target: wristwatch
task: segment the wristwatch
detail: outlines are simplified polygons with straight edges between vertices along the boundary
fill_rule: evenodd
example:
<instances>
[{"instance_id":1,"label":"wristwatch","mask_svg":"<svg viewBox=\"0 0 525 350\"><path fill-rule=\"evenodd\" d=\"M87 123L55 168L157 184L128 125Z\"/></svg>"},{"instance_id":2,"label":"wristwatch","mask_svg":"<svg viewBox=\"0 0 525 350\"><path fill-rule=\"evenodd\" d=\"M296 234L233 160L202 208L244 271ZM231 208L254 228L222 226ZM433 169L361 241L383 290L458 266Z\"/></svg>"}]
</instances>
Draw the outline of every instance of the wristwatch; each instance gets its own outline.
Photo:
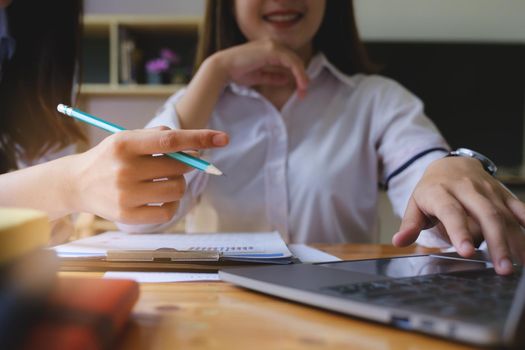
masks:
<instances>
[{"instance_id":1,"label":"wristwatch","mask_svg":"<svg viewBox=\"0 0 525 350\"><path fill-rule=\"evenodd\" d=\"M466 148L459 148L451 152L446 156L468 157L476 159L480 161L483 167L487 172L493 176L497 173L497 167L494 162L487 157L480 153Z\"/></svg>"}]
</instances>

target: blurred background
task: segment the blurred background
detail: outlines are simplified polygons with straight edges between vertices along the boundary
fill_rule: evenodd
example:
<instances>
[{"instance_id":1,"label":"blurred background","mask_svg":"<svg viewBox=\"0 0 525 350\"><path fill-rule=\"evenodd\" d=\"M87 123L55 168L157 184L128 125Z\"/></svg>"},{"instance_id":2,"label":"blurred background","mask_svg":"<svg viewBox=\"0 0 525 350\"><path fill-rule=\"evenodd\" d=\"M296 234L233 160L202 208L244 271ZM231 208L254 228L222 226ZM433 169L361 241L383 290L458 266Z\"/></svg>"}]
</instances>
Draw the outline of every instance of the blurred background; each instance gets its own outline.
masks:
<instances>
[{"instance_id":1,"label":"blurred background","mask_svg":"<svg viewBox=\"0 0 525 350\"><path fill-rule=\"evenodd\" d=\"M477 150L493 159L501 168L499 177L523 199L524 178L525 54L525 0L354 0L360 32L374 61L384 66L382 73L400 82L424 101L427 115L434 121L453 148L463 146ZM150 120L166 99L189 81L199 30L199 24L204 11L204 0L85 0L84 43L82 81L79 106L89 112L130 128L141 128ZM397 229L398 221L392 216L389 204L383 194L379 208L380 226L382 241L388 242L392 233ZM108 134L89 127L90 145L96 144ZM85 219L86 227L98 229L92 218Z\"/></svg>"}]
</instances>

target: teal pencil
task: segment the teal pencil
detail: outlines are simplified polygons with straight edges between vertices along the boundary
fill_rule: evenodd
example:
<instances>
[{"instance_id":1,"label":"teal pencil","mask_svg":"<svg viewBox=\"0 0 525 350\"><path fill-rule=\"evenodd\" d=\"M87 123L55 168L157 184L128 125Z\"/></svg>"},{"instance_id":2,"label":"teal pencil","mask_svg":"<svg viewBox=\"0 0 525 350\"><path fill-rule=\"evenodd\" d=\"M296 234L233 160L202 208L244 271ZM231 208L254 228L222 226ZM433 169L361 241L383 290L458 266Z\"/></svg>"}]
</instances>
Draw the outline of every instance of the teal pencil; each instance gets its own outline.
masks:
<instances>
[{"instance_id":1,"label":"teal pencil","mask_svg":"<svg viewBox=\"0 0 525 350\"><path fill-rule=\"evenodd\" d=\"M59 103L57 107L58 112L109 132L112 133L116 133L127 129L120 126L101 119L82 111ZM173 153L166 153L165 155L177 160L189 166L213 175L224 175L221 171L213 165L208 162L198 158L194 157L183 152L175 152Z\"/></svg>"}]
</instances>

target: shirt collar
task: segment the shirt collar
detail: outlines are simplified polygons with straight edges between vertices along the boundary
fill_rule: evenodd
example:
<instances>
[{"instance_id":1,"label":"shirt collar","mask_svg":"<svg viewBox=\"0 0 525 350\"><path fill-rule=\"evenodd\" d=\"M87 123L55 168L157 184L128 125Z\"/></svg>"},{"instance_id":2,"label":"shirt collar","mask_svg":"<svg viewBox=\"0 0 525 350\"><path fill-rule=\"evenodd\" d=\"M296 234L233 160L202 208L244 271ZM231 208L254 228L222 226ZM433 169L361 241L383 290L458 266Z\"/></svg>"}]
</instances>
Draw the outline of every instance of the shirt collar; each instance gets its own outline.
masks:
<instances>
[{"instance_id":1,"label":"shirt collar","mask_svg":"<svg viewBox=\"0 0 525 350\"><path fill-rule=\"evenodd\" d=\"M241 96L253 97L257 98L261 95L255 90L250 87L243 85L238 84L234 82L231 82L225 87L231 89L233 93L234 93Z\"/></svg>"},{"instance_id":2,"label":"shirt collar","mask_svg":"<svg viewBox=\"0 0 525 350\"><path fill-rule=\"evenodd\" d=\"M343 83L350 86L355 86L355 81L351 77L342 72L330 62L323 52L319 52L312 58L306 72L312 82L316 77L317 79L322 72L326 71L335 77Z\"/></svg>"},{"instance_id":3,"label":"shirt collar","mask_svg":"<svg viewBox=\"0 0 525 350\"><path fill-rule=\"evenodd\" d=\"M319 52L311 59L309 64L306 70L306 72L311 82L318 78L321 74L326 71L335 77L343 83L350 86L354 86L355 82L352 77L347 75L342 72L330 62L329 62L323 52ZM232 82L230 82L227 87L228 87L236 94L244 96L256 97L260 96L258 92L253 89L249 87Z\"/></svg>"}]
</instances>

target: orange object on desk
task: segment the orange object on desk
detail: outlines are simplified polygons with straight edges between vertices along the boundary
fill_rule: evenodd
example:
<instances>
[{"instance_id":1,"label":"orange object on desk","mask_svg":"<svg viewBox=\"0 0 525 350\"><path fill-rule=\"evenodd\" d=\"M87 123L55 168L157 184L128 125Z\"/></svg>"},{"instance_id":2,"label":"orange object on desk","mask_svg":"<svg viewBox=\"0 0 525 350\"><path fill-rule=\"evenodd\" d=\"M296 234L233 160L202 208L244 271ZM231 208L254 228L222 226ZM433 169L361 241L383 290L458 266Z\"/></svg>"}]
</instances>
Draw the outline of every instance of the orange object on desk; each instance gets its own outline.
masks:
<instances>
[{"instance_id":1,"label":"orange object on desk","mask_svg":"<svg viewBox=\"0 0 525 350\"><path fill-rule=\"evenodd\" d=\"M106 349L111 348L118 336L124 329L132 309L139 296L139 288L137 283L133 281L90 278L79 278L59 277L56 286L49 297L49 301L42 315L28 334L24 349Z\"/></svg>"}]
</instances>

